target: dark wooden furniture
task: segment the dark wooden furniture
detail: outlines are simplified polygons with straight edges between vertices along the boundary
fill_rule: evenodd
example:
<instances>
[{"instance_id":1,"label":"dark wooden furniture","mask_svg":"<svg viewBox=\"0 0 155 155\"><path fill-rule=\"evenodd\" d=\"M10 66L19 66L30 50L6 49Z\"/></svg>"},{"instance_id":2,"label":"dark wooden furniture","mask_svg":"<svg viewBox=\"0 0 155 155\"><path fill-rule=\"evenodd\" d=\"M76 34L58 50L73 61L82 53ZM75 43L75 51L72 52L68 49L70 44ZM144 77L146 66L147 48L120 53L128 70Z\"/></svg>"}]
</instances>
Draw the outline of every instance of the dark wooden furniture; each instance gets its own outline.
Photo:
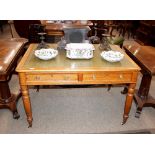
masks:
<instances>
[{"instance_id":1,"label":"dark wooden furniture","mask_svg":"<svg viewBox=\"0 0 155 155\"><path fill-rule=\"evenodd\" d=\"M149 95L149 91L151 83L152 76L155 75L155 47L149 46L137 46L125 45L124 48L126 52L141 68L142 78L140 86L138 90L136 90L134 97L138 105L136 113L136 117L140 117L141 112L144 105L145 106L154 105L155 103L155 99Z\"/></svg>"},{"instance_id":2,"label":"dark wooden furniture","mask_svg":"<svg viewBox=\"0 0 155 155\"><path fill-rule=\"evenodd\" d=\"M40 20L11 20L7 22L9 23L11 32L12 38L14 38L14 28L15 30L19 36L20 38L24 38L28 40L29 43L38 43L40 42L40 38L38 34L40 32L44 32L44 26L42 25Z\"/></svg>"},{"instance_id":3,"label":"dark wooden furniture","mask_svg":"<svg viewBox=\"0 0 155 155\"><path fill-rule=\"evenodd\" d=\"M17 111L16 104L16 100L19 96L19 94L15 94L17 95L11 93L9 87L8 83L11 78L12 75L14 71L17 64L17 62L20 56L23 55L24 49L23 47L25 43L25 40L22 41L17 39L1 39L0 42L0 108L6 108L10 109L13 113L13 118L18 119L19 117L19 115Z\"/></svg>"},{"instance_id":4,"label":"dark wooden furniture","mask_svg":"<svg viewBox=\"0 0 155 155\"><path fill-rule=\"evenodd\" d=\"M35 24L41 24L41 21L39 20L14 20L13 22L15 29L19 36L23 38L27 38L28 40L29 36L29 29L30 25Z\"/></svg>"},{"instance_id":5,"label":"dark wooden furniture","mask_svg":"<svg viewBox=\"0 0 155 155\"><path fill-rule=\"evenodd\" d=\"M111 63L106 61L101 58L100 53L103 51L99 49L99 44L93 45L95 46L94 57L89 60L72 60L67 58L65 51L60 51L57 57L48 61L41 60L36 58L33 51L37 48L38 44L31 44L16 69L19 74L19 77L22 94L23 102L29 125L31 128L33 119L32 116L31 103L29 95L28 86L33 85L86 85L93 84L91 85L102 84L129 84L129 88L124 107L123 121L122 124L126 123L127 119L128 119L133 97L134 91L136 84L138 74L140 69L128 55L121 49L115 45L111 45L111 49L124 53L124 58L121 62L115 63ZM52 48L57 48L57 44L48 44Z\"/></svg>"},{"instance_id":6,"label":"dark wooden furniture","mask_svg":"<svg viewBox=\"0 0 155 155\"><path fill-rule=\"evenodd\" d=\"M139 27L136 32L136 41L142 45L153 46L155 46L155 21L153 20L147 20L145 21L140 21L139 26Z\"/></svg>"},{"instance_id":7,"label":"dark wooden furniture","mask_svg":"<svg viewBox=\"0 0 155 155\"><path fill-rule=\"evenodd\" d=\"M7 20L0 20L0 30L3 34L3 27L6 23L7 25Z\"/></svg>"},{"instance_id":8,"label":"dark wooden furniture","mask_svg":"<svg viewBox=\"0 0 155 155\"><path fill-rule=\"evenodd\" d=\"M114 21L100 20L93 20L95 21L91 21L93 22L93 26L91 28L91 34L95 34L94 35L90 37L90 41L93 43L101 43L99 42L104 43L106 39L107 40L109 40L107 41L111 44L119 45L122 48L124 40L125 39L121 36L118 37L118 36L113 35L113 30L118 28L116 27L120 26Z\"/></svg>"},{"instance_id":9,"label":"dark wooden furniture","mask_svg":"<svg viewBox=\"0 0 155 155\"><path fill-rule=\"evenodd\" d=\"M91 26L93 23L90 21L88 21L88 22L84 24L79 21L80 20L75 21L72 23L49 23L48 20L44 20L40 22L45 26L45 30L47 34L47 35L56 36L63 36L64 34L63 29L66 28L72 28L70 27L75 28L85 26Z\"/></svg>"}]
</instances>

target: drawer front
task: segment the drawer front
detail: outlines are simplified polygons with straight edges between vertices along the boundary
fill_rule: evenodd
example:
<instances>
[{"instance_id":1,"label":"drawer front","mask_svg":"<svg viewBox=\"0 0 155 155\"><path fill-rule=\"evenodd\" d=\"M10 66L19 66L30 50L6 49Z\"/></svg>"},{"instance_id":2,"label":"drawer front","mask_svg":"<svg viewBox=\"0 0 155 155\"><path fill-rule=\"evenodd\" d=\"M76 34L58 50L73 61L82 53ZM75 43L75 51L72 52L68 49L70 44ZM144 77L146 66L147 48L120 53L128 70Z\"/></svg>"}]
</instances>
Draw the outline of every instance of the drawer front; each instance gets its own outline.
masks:
<instances>
[{"instance_id":1,"label":"drawer front","mask_svg":"<svg viewBox=\"0 0 155 155\"><path fill-rule=\"evenodd\" d=\"M27 74L26 77L26 83L29 85L40 85L59 84L110 84L127 83L131 83L132 81L135 82L135 79L133 79L133 74L132 72L128 73L117 73L119 72L112 73L108 72L108 73L97 73L93 72L89 73L84 72L86 73L56 73L50 74L46 73L40 74Z\"/></svg>"},{"instance_id":2,"label":"drawer front","mask_svg":"<svg viewBox=\"0 0 155 155\"><path fill-rule=\"evenodd\" d=\"M122 83L127 82L131 82L132 77L132 73L92 73L94 74L90 73L91 74L87 73L89 74L84 74L83 77L83 81L86 81L84 82L88 81L89 83L89 81L100 82L98 81L106 83L115 82L124 82Z\"/></svg>"},{"instance_id":3,"label":"drawer front","mask_svg":"<svg viewBox=\"0 0 155 155\"><path fill-rule=\"evenodd\" d=\"M58 81L77 81L78 79L77 74L40 74L32 75L34 74L30 74L26 76L27 82L33 81L34 82L43 82Z\"/></svg>"}]
</instances>

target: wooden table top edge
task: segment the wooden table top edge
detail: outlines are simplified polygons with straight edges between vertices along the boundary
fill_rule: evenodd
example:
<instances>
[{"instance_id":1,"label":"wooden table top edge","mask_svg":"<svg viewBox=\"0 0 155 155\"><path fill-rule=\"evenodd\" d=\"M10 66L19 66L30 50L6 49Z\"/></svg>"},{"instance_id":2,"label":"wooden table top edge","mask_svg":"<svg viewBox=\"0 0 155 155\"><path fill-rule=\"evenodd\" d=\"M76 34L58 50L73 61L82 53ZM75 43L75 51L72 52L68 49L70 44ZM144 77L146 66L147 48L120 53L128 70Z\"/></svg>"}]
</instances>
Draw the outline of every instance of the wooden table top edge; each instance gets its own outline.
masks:
<instances>
[{"instance_id":1,"label":"wooden table top edge","mask_svg":"<svg viewBox=\"0 0 155 155\"><path fill-rule=\"evenodd\" d=\"M57 72L64 71L64 68L60 67L58 69L58 67L54 69L50 69L49 71L49 68L39 69L37 71L37 68L34 68L23 69L23 66L28 58L32 51L34 51L35 47L37 47L38 44L34 43L32 45L31 43L28 49L22 59L18 65L16 69L17 72L34 72L34 69L35 69L35 72L41 71L42 72L47 72L45 71L49 72L52 71L53 73L53 71ZM109 46L114 47L124 54L125 58L126 56L127 58L130 62L131 63L136 67L132 68L128 68L129 72L130 70L133 71L140 71L141 69L125 52L125 51L120 48L118 47L120 46L115 45L111 45ZM71 70L70 68L66 68L65 71L66 73L66 71L71 72L71 71L73 72L88 71L92 71L98 69L98 71L108 71L108 68L104 68L103 66L103 68L91 67L91 70L90 67L82 67L84 68L77 69ZM126 68L122 68L120 69L119 67L119 71L125 71L127 70ZM109 69L113 70L118 71L115 67L114 67ZM57 44L54 43L55 44L51 44L54 45L56 48Z\"/></svg>"}]
</instances>

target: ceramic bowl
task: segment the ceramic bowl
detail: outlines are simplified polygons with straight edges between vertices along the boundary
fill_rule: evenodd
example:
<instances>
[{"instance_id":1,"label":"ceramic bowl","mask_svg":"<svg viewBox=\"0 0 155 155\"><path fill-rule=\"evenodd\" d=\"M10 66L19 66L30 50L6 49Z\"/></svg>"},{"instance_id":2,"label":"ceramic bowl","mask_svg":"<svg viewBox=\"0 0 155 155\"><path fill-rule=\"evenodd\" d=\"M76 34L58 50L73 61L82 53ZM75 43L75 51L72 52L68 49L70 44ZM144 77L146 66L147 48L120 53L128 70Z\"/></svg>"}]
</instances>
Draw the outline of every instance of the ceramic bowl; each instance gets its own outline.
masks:
<instances>
[{"instance_id":1,"label":"ceramic bowl","mask_svg":"<svg viewBox=\"0 0 155 155\"><path fill-rule=\"evenodd\" d=\"M36 50L34 54L35 54L35 56L42 60L49 60L56 57L58 55L58 51L54 49L39 49L41 50Z\"/></svg>"},{"instance_id":2,"label":"ceramic bowl","mask_svg":"<svg viewBox=\"0 0 155 155\"><path fill-rule=\"evenodd\" d=\"M106 60L110 62L118 62L122 60L124 56L125 55L118 51L104 51L101 53L101 57Z\"/></svg>"}]
</instances>

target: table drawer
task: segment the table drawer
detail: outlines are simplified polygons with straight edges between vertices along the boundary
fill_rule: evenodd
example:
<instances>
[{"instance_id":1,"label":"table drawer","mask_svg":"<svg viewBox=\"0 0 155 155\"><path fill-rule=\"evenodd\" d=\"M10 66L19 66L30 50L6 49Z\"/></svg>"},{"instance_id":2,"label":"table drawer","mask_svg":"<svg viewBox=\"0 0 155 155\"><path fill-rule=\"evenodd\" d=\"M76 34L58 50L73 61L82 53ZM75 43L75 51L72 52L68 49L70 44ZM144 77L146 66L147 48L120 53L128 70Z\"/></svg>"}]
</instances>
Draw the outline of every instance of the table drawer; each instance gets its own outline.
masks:
<instances>
[{"instance_id":1,"label":"table drawer","mask_svg":"<svg viewBox=\"0 0 155 155\"><path fill-rule=\"evenodd\" d=\"M26 77L28 82L31 81L35 81L33 82L38 81L46 81L44 82L51 81L77 81L78 79L77 74L38 74L34 75L32 74L28 74Z\"/></svg>"},{"instance_id":2,"label":"table drawer","mask_svg":"<svg viewBox=\"0 0 155 155\"><path fill-rule=\"evenodd\" d=\"M113 81L120 82L130 82L132 78L132 73L95 73L91 74L93 73L88 73L87 75L87 73L83 75L83 81L94 81L98 82L99 81L108 83L109 82L115 82Z\"/></svg>"}]
</instances>

